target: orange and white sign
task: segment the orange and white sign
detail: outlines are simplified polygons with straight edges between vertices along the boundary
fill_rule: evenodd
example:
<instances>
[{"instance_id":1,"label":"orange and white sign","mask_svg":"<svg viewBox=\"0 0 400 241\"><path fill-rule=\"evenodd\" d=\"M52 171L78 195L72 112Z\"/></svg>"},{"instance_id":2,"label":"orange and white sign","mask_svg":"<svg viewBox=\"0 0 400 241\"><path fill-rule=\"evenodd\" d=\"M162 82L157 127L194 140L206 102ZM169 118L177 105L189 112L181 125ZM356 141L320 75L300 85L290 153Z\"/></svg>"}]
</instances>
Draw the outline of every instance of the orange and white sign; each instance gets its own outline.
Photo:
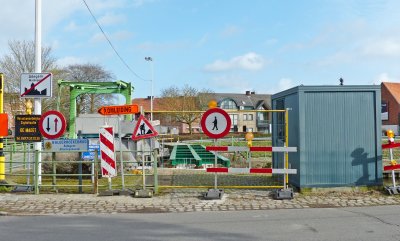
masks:
<instances>
[{"instance_id":1,"label":"orange and white sign","mask_svg":"<svg viewBox=\"0 0 400 241\"><path fill-rule=\"evenodd\" d=\"M117 115L134 114L139 113L139 110L138 105L119 105L117 106L105 106L101 107L98 111L99 114L104 115Z\"/></svg>"}]
</instances>

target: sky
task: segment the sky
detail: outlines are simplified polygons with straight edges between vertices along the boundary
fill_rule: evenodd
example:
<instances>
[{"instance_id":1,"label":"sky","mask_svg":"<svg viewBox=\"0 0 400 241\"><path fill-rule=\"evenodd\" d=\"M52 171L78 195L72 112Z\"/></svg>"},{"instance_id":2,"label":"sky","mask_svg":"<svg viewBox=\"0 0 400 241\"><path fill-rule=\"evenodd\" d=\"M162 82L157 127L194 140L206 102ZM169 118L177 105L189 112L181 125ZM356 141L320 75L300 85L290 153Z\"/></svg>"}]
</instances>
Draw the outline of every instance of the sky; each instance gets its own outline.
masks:
<instances>
[{"instance_id":1,"label":"sky","mask_svg":"<svg viewBox=\"0 0 400 241\"><path fill-rule=\"evenodd\" d=\"M219 93L244 93L248 90L261 94L274 94L298 85L338 85L341 77L346 85L367 85L400 81L400 1L396 0L186 0L85 0L88 6L114 47L115 52L94 21L83 0L42 0L42 46L51 46L59 67L71 64L99 64L114 75L116 80L131 82L134 88L133 99L153 95L158 97L163 89L173 86L181 88L188 85L200 91L206 89ZM0 0L2 6L0 48L0 57L8 53L8 40L34 40L35 22L35 0ZM146 61L144 57L151 57L153 61Z\"/></svg>"}]
</instances>

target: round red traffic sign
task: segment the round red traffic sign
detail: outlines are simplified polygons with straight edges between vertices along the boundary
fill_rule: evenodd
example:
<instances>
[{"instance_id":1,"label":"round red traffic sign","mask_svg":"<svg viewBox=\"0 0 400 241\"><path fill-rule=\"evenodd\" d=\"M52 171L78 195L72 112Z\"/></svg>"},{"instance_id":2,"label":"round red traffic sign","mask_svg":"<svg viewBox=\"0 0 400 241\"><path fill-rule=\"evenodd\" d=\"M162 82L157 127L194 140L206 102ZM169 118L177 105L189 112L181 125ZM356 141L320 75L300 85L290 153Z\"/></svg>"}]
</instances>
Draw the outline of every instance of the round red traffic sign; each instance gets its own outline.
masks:
<instances>
[{"instance_id":1,"label":"round red traffic sign","mask_svg":"<svg viewBox=\"0 0 400 241\"><path fill-rule=\"evenodd\" d=\"M58 138L62 136L66 129L66 122L65 118L62 113L59 112L54 110L52 110L44 113L41 117L39 121L39 129L43 136L49 139L54 139Z\"/></svg>"},{"instance_id":2,"label":"round red traffic sign","mask_svg":"<svg viewBox=\"0 0 400 241\"><path fill-rule=\"evenodd\" d=\"M203 115L201 121L201 126L203 131L208 137L217 139L225 136L229 133L231 126L231 120L227 112L222 109L218 108L214 108L207 110Z\"/></svg>"}]
</instances>

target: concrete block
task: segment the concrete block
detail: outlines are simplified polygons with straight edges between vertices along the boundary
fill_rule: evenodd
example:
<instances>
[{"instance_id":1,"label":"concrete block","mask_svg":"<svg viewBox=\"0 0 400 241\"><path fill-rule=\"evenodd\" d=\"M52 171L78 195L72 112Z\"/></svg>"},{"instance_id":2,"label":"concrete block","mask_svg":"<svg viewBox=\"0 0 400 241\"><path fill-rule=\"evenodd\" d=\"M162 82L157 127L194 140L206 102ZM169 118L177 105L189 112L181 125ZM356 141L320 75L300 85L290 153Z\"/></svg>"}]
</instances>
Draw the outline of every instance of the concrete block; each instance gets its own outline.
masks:
<instances>
[{"instance_id":1,"label":"concrete block","mask_svg":"<svg viewBox=\"0 0 400 241\"><path fill-rule=\"evenodd\" d=\"M292 188L288 188L286 189L280 189L276 190L275 195L275 197L274 198L278 200L289 199L293 199L293 190Z\"/></svg>"},{"instance_id":2,"label":"concrete block","mask_svg":"<svg viewBox=\"0 0 400 241\"><path fill-rule=\"evenodd\" d=\"M204 199L209 200L217 199L221 199L224 193L225 192L221 189L209 189L204 195Z\"/></svg>"}]
</instances>

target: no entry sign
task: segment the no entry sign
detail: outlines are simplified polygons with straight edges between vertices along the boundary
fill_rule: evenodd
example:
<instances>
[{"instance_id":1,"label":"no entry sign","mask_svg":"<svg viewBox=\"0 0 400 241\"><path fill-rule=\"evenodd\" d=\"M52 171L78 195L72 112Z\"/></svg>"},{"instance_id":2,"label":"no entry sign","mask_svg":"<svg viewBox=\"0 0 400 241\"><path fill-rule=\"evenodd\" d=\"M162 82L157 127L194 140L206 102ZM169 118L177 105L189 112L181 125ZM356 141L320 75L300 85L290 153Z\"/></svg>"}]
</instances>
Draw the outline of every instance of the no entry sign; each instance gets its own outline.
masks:
<instances>
[{"instance_id":1,"label":"no entry sign","mask_svg":"<svg viewBox=\"0 0 400 241\"><path fill-rule=\"evenodd\" d=\"M203 131L208 137L216 139L221 138L225 136L229 133L231 126L231 120L227 112L219 108L212 108L205 112L202 117L201 122L201 126Z\"/></svg>"}]
</instances>

